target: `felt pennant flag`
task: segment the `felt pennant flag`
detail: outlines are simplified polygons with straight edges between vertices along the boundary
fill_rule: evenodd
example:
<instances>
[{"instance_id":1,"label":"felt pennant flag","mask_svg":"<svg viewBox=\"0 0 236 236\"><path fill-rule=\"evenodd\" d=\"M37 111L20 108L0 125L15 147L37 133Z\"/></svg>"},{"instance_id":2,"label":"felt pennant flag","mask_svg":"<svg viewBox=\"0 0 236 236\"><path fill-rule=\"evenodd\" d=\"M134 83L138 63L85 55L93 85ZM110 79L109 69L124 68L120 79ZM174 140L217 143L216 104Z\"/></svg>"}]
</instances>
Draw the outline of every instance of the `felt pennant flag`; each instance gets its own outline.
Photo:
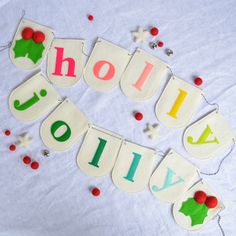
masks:
<instances>
[{"instance_id":1,"label":"felt pennant flag","mask_svg":"<svg viewBox=\"0 0 236 236\"><path fill-rule=\"evenodd\" d=\"M41 126L40 132L42 140L46 146L56 151L64 151L70 149L87 130L88 128L88 120L80 110L68 99L66 99L45 119Z\"/></svg>"},{"instance_id":2,"label":"felt pennant flag","mask_svg":"<svg viewBox=\"0 0 236 236\"><path fill-rule=\"evenodd\" d=\"M48 27L41 25L29 20L22 19L15 34L13 41L12 39L12 44L10 48L10 57L12 62L18 67L24 70L32 70L40 66L40 65L46 56L51 44L54 37L54 33L52 29Z\"/></svg>"},{"instance_id":3,"label":"felt pennant flag","mask_svg":"<svg viewBox=\"0 0 236 236\"><path fill-rule=\"evenodd\" d=\"M54 40L48 54L48 60L47 73L50 80L55 84L62 87L68 87L73 85L77 83L82 75L86 59L86 57L83 51L85 43L85 40L71 39L54 39Z\"/></svg>"},{"instance_id":4,"label":"felt pennant flag","mask_svg":"<svg viewBox=\"0 0 236 236\"><path fill-rule=\"evenodd\" d=\"M77 163L81 170L82 170L87 174L91 176L103 176L109 173L113 167L120 148L122 141L122 137L118 135L103 129L93 126L91 126L88 131L84 139L77 157Z\"/></svg>"},{"instance_id":5,"label":"felt pennant flag","mask_svg":"<svg viewBox=\"0 0 236 236\"><path fill-rule=\"evenodd\" d=\"M47 80L43 73L39 72L12 91L9 98L9 105L11 112L16 119L23 121L34 121L41 117L48 112L54 108L59 104L60 96Z\"/></svg>"},{"instance_id":6,"label":"felt pennant flag","mask_svg":"<svg viewBox=\"0 0 236 236\"><path fill-rule=\"evenodd\" d=\"M115 165L112 172L112 178L114 183L117 187L123 191L128 192L136 192L141 191L148 186L148 183L152 170L156 153L155 150L141 146L131 142L124 141L119 152Z\"/></svg>"},{"instance_id":7,"label":"felt pennant flag","mask_svg":"<svg viewBox=\"0 0 236 236\"><path fill-rule=\"evenodd\" d=\"M162 161L155 171L152 175L149 183L152 194L159 200L166 202L173 203L180 197L182 193L186 191L198 178L197 168L192 164L186 160L180 155L175 152L176 151L171 150Z\"/></svg>"},{"instance_id":8,"label":"felt pennant flag","mask_svg":"<svg viewBox=\"0 0 236 236\"><path fill-rule=\"evenodd\" d=\"M160 87L160 85L167 72L167 64L159 59L140 49L137 49L133 55L121 79L121 88L125 95L131 99L137 101L141 101L149 99L157 92Z\"/></svg>"},{"instance_id":9,"label":"felt pennant flag","mask_svg":"<svg viewBox=\"0 0 236 236\"><path fill-rule=\"evenodd\" d=\"M178 201L174 203L173 210L173 215L175 220L179 225L185 229L190 230L196 230L200 229L204 225L211 220L220 212L225 208L223 204L213 191L211 190L209 186L205 181L201 181L196 184L187 191L183 193Z\"/></svg>"},{"instance_id":10,"label":"felt pennant flag","mask_svg":"<svg viewBox=\"0 0 236 236\"><path fill-rule=\"evenodd\" d=\"M194 123L188 127L184 133L183 139L184 145L188 153L194 157L200 159L206 159L211 157L219 152L231 144L235 138L232 130L223 117L216 109L209 114Z\"/></svg>"},{"instance_id":11,"label":"felt pennant flag","mask_svg":"<svg viewBox=\"0 0 236 236\"><path fill-rule=\"evenodd\" d=\"M105 92L110 90L114 88L120 82L120 78L126 67L130 59L129 51L109 42L99 38L96 43L87 63L85 68L84 75L85 80L94 90Z\"/></svg>"},{"instance_id":12,"label":"felt pennant flag","mask_svg":"<svg viewBox=\"0 0 236 236\"><path fill-rule=\"evenodd\" d=\"M165 126L175 128L180 128L186 126L190 121L192 117L195 113L202 99L202 91L198 88L188 83L183 80L173 76L168 83L156 105L156 116Z\"/></svg>"}]
</instances>

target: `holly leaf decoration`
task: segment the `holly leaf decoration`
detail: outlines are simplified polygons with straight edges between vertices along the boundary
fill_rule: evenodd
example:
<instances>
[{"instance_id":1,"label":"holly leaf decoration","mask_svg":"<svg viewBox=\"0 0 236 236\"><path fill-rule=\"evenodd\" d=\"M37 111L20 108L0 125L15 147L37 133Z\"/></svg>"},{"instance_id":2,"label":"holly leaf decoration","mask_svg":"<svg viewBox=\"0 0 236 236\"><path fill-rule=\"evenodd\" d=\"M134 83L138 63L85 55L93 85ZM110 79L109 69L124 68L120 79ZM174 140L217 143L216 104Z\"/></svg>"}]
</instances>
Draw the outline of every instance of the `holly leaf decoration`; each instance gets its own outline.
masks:
<instances>
[{"instance_id":1,"label":"holly leaf decoration","mask_svg":"<svg viewBox=\"0 0 236 236\"><path fill-rule=\"evenodd\" d=\"M35 43L32 38L28 40L22 39L18 39L20 40L16 40L15 46L13 49L13 50L15 54L15 58L22 57L28 57L35 65L39 59L42 58L42 55L45 48L43 44L44 43Z\"/></svg>"},{"instance_id":2,"label":"holly leaf decoration","mask_svg":"<svg viewBox=\"0 0 236 236\"><path fill-rule=\"evenodd\" d=\"M189 216L191 219L191 226L197 225L199 224L203 224L204 221L207 216L208 211L208 207L204 204L200 204L195 201L194 198L189 198L184 202L183 202L181 207L179 211L180 212L184 214L185 216Z\"/></svg>"}]
</instances>

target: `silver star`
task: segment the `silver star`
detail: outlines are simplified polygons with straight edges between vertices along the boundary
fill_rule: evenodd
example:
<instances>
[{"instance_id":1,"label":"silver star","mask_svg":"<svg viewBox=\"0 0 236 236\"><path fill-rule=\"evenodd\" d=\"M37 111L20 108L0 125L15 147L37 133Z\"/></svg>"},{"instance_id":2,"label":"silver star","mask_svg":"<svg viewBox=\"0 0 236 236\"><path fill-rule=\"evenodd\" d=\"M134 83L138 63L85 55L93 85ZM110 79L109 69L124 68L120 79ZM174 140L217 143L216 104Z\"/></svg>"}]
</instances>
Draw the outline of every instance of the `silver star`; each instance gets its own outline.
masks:
<instances>
[{"instance_id":1,"label":"silver star","mask_svg":"<svg viewBox=\"0 0 236 236\"><path fill-rule=\"evenodd\" d=\"M159 136L160 126L157 124L152 124L154 125L148 124L147 123L147 127L144 131L147 135L149 138L154 139L158 137Z\"/></svg>"},{"instance_id":2,"label":"silver star","mask_svg":"<svg viewBox=\"0 0 236 236\"><path fill-rule=\"evenodd\" d=\"M166 54L169 56L171 56L173 54L173 50L167 48L166 50Z\"/></svg>"},{"instance_id":3,"label":"silver star","mask_svg":"<svg viewBox=\"0 0 236 236\"><path fill-rule=\"evenodd\" d=\"M50 156L50 152L49 151L45 149L45 150L42 151L43 156L45 157L49 157Z\"/></svg>"},{"instance_id":4,"label":"silver star","mask_svg":"<svg viewBox=\"0 0 236 236\"><path fill-rule=\"evenodd\" d=\"M134 41L138 43L141 42L145 42L147 37L149 33L149 32L140 27L139 26L138 31L136 31L132 32L132 34L134 37Z\"/></svg>"},{"instance_id":5,"label":"silver star","mask_svg":"<svg viewBox=\"0 0 236 236\"><path fill-rule=\"evenodd\" d=\"M17 145L20 147L28 148L31 143L32 143L33 139L30 137L29 137L28 133L23 133L25 134L21 134L18 138Z\"/></svg>"}]
</instances>

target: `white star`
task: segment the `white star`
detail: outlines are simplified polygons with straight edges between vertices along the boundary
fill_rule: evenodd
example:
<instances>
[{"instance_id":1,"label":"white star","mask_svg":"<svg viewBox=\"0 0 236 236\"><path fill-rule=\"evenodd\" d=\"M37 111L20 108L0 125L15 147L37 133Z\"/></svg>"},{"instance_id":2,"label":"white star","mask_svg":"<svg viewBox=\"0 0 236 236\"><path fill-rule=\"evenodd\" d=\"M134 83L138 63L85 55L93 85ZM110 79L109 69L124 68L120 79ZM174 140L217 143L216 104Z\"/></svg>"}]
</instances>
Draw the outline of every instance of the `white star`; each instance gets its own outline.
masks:
<instances>
[{"instance_id":1,"label":"white star","mask_svg":"<svg viewBox=\"0 0 236 236\"><path fill-rule=\"evenodd\" d=\"M18 137L18 140L17 145L20 147L28 148L33 139L30 137L29 137L28 133L25 133L21 135Z\"/></svg>"},{"instance_id":2,"label":"white star","mask_svg":"<svg viewBox=\"0 0 236 236\"><path fill-rule=\"evenodd\" d=\"M139 26L138 31L136 31L132 32L132 34L134 37L134 41L138 43L141 42L145 42L147 37L149 33L149 32L145 30L141 27L140 28Z\"/></svg>"},{"instance_id":3,"label":"white star","mask_svg":"<svg viewBox=\"0 0 236 236\"><path fill-rule=\"evenodd\" d=\"M157 124L152 124L154 125L148 124L147 123L147 127L144 131L147 135L149 138L154 139L158 137L159 136L160 126Z\"/></svg>"}]
</instances>

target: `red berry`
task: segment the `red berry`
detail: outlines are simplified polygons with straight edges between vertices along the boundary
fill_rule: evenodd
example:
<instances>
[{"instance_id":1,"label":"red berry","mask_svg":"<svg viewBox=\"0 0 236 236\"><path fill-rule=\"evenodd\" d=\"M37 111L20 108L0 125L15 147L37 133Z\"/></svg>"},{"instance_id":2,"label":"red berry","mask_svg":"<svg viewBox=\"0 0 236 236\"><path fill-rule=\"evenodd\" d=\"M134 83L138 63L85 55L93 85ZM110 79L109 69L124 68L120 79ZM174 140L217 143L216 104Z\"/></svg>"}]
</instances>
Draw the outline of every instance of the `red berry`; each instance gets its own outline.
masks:
<instances>
[{"instance_id":1,"label":"red berry","mask_svg":"<svg viewBox=\"0 0 236 236\"><path fill-rule=\"evenodd\" d=\"M157 47L163 47L164 45L165 44L161 41L159 41L157 45L159 46Z\"/></svg>"},{"instance_id":2,"label":"red berry","mask_svg":"<svg viewBox=\"0 0 236 236\"><path fill-rule=\"evenodd\" d=\"M21 35L22 35L23 39L27 40L31 39L34 33L32 28L28 27L24 28Z\"/></svg>"},{"instance_id":3,"label":"red berry","mask_svg":"<svg viewBox=\"0 0 236 236\"><path fill-rule=\"evenodd\" d=\"M152 28L151 28L150 32L152 36L156 36L159 32L158 28L154 27Z\"/></svg>"},{"instance_id":4,"label":"red berry","mask_svg":"<svg viewBox=\"0 0 236 236\"><path fill-rule=\"evenodd\" d=\"M29 156L25 156L23 159L23 162L26 164L30 164L31 162L31 158Z\"/></svg>"},{"instance_id":5,"label":"red berry","mask_svg":"<svg viewBox=\"0 0 236 236\"><path fill-rule=\"evenodd\" d=\"M88 19L89 21L93 21L94 19L93 15L88 15Z\"/></svg>"},{"instance_id":6,"label":"red berry","mask_svg":"<svg viewBox=\"0 0 236 236\"><path fill-rule=\"evenodd\" d=\"M44 33L40 31L36 31L35 33L34 31L33 37L33 41L34 39L35 43L40 43L44 42L45 38L45 34Z\"/></svg>"},{"instance_id":7,"label":"red berry","mask_svg":"<svg viewBox=\"0 0 236 236\"><path fill-rule=\"evenodd\" d=\"M93 196L99 196L100 194L100 189L99 189L95 187L96 188L93 188L91 192Z\"/></svg>"},{"instance_id":8,"label":"red berry","mask_svg":"<svg viewBox=\"0 0 236 236\"><path fill-rule=\"evenodd\" d=\"M136 112L135 115L135 119L139 121L143 119L143 114L139 112Z\"/></svg>"},{"instance_id":9,"label":"red berry","mask_svg":"<svg viewBox=\"0 0 236 236\"><path fill-rule=\"evenodd\" d=\"M16 150L16 146L13 144L9 146L9 150L11 151L15 151Z\"/></svg>"},{"instance_id":10,"label":"red berry","mask_svg":"<svg viewBox=\"0 0 236 236\"><path fill-rule=\"evenodd\" d=\"M207 198L207 196L205 192L201 191L197 191L194 196L194 200L198 203L201 204L205 203L205 202Z\"/></svg>"},{"instance_id":11,"label":"red berry","mask_svg":"<svg viewBox=\"0 0 236 236\"><path fill-rule=\"evenodd\" d=\"M10 136L11 135L11 131L9 130L5 130L5 134L6 136Z\"/></svg>"},{"instance_id":12,"label":"red berry","mask_svg":"<svg viewBox=\"0 0 236 236\"><path fill-rule=\"evenodd\" d=\"M31 163L31 168L35 170L39 168L39 163L35 161Z\"/></svg>"},{"instance_id":13,"label":"red berry","mask_svg":"<svg viewBox=\"0 0 236 236\"><path fill-rule=\"evenodd\" d=\"M198 77L197 76L194 80L195 85L200 86L203 82L202 78Z\"/></svg>"},{"instance_id":14,"label":"red berry","mask_svg":"<svg viewBox=\"0 0 236 236\"><path fill-rule=\"evenodd\" d=\"M213 196L208 196L205 202L205 203L208 208L215 208L217 206L218 202L217 198Z\"/></svg>"}]
</instances>

